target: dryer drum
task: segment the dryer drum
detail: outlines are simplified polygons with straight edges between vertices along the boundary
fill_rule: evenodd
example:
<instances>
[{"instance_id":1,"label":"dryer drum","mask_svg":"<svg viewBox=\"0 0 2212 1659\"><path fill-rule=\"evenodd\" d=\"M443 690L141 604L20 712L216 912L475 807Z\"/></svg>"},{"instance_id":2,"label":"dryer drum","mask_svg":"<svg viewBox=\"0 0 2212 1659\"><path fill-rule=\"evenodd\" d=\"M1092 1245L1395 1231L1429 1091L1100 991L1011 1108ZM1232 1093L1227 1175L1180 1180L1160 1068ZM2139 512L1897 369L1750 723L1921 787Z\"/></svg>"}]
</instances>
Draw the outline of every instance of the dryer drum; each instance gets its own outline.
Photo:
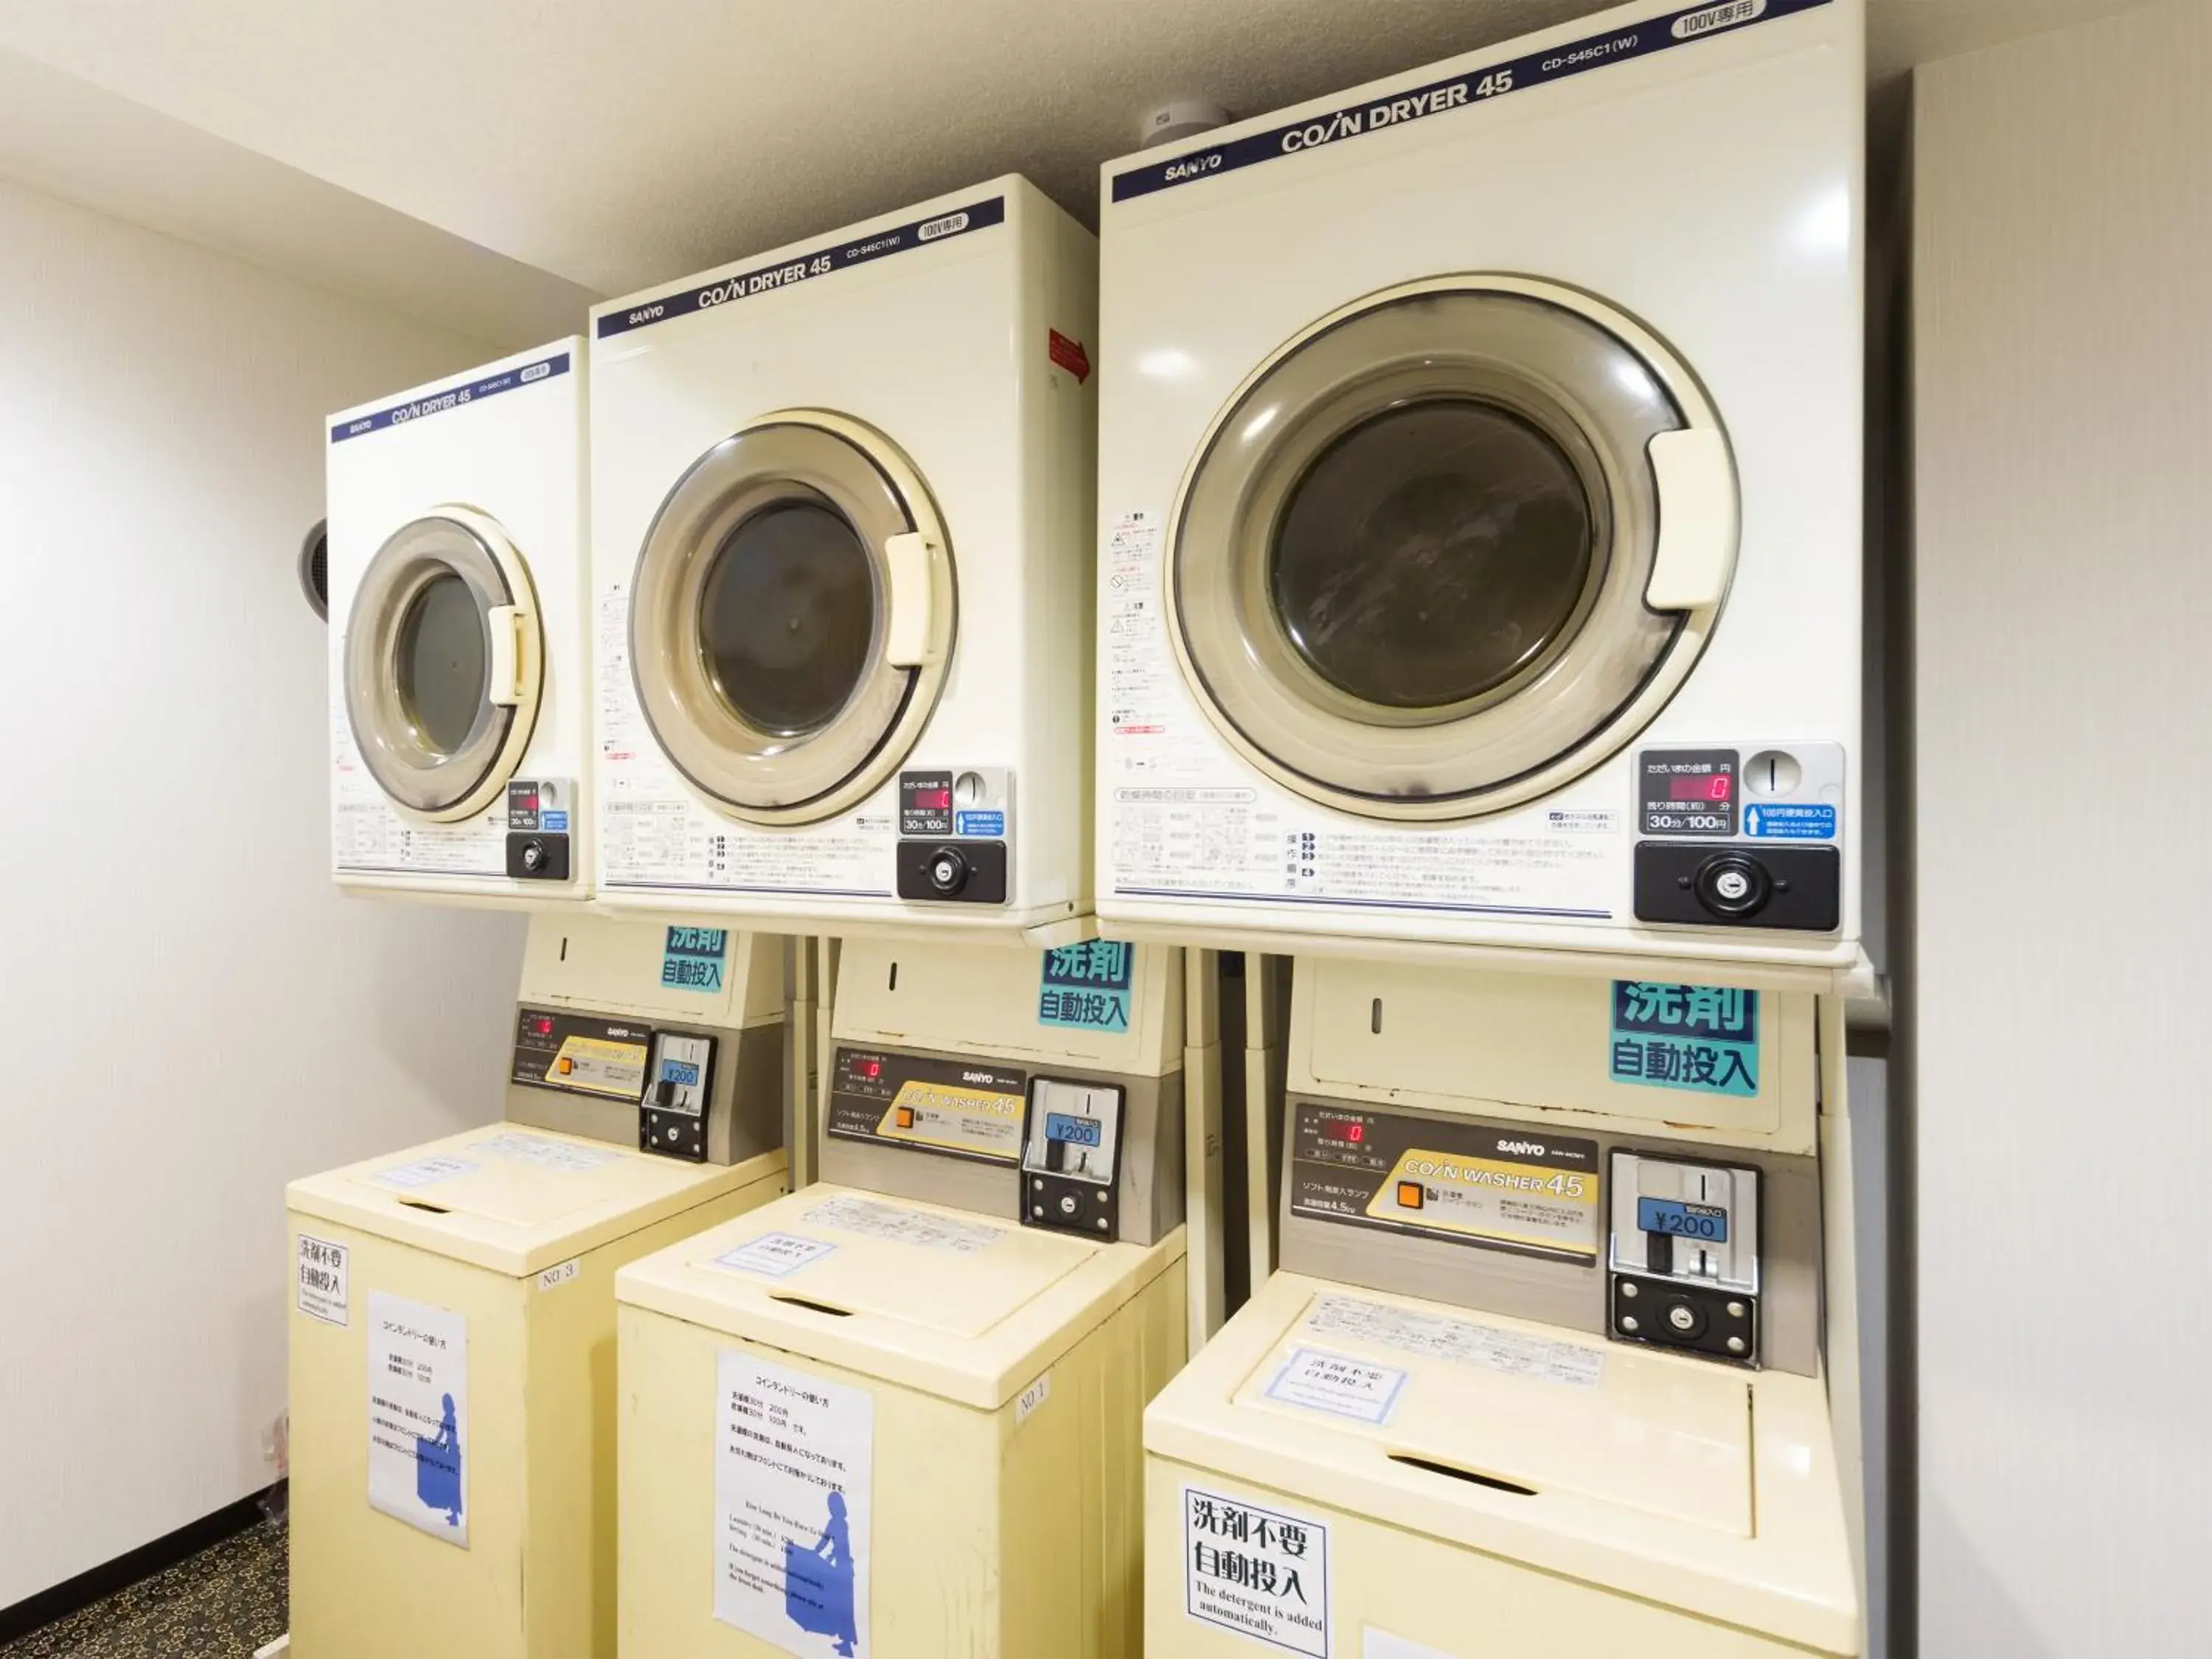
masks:
<instances>
[{"instance_id":1,"label":"dryer drum","mask_svg":"<svg viewBox=\"0 0 2212 1659\"><path fill-rule=\"evenodd\" d=\"M1523 278L1474 276L1413 283L1356 301L1285 345L1245 383L1216 421L1182 488L1173 519L1164 594L1178 660L1202 708L1226 738L1265 773L1310 799L1373 817L1455 818L1495 811L1551 791L1616 750L1651 720L1693 664L1716 605L1675 610L1650 604L1662 552L1663 483L1652 441L1696 428L1717 437L1705 451L1729 465L1717 418L1689 372L1647 331L1583 293Z\"/></svg>"},{"instance_id":2,"label":"dryer drum","mask_svg":"<svg viewBox=\"0 0 2212 1659\"><path fill-rule=\"evenodd\" d=\"M635 565L629 611L630 666L642 712L661 750L690 782L725 812L756 823L805 823L842 811L884 784L908 753L934 705L951 652L953 612L950 555L931 500L911 465L883 434L827 411L783 411L744 428L702 454L672 487L648 528Z\"/></svg>"},{"instance_id":3,"label":"dryer drum","mask_svg":"<svg viewBox=\"0 0 2212 1659\"><path fill-rule=\"evenodd\" d=\"M527 568L495 524L471 511L456 507L410 520L388 537L366 567L350 609L343 648L347 714L364 764L393 804L413 816L446 823L474 815L498 797L527 744L536 720L544 649Z\"/></svg>"}]
</instances>

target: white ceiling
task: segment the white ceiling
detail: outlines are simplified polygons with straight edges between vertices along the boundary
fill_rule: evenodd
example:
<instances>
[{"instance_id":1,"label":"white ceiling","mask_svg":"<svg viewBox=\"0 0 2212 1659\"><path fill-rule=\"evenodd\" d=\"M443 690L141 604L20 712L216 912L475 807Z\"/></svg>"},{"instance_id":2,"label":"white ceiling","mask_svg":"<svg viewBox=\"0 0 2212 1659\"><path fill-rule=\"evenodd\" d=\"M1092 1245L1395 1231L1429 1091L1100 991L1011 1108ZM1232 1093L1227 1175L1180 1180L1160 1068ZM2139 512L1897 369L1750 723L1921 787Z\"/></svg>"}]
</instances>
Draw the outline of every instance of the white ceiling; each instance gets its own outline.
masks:
<instances>
[{"instance_id":1,"label":"white ceiling","mask_svg":"<svg viewBox=\"0 0 2212 1659\"><path fill-rule=\"evenodd\" d=\"M1589 0L0 0L0 46L182 125L588 290L617 294L1012 170L1023 171L1085 220L1093 219L1097 165L1127 151L1140 114L1170 96L1205 95L1238 115L1257 112L1596 10ZM1871 0L1869 59L1877 83L1921 61L2129 5L2136 0Z\"/></svg>"}]
</instances>

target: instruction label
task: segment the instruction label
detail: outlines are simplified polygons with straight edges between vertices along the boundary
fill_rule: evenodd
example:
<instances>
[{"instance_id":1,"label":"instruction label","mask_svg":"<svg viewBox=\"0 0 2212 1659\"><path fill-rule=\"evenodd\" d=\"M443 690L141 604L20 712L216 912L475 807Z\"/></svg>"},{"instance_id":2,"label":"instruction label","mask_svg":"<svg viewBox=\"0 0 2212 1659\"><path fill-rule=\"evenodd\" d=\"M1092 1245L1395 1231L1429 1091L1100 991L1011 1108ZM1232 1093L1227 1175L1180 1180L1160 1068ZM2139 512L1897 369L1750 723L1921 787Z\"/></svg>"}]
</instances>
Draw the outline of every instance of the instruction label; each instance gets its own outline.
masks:
<instances>
[{"instance_id":1,"label":"instruction label","mask_svg":"<svg viewBox=\"0 0 2212 1659\"><path fill-rule=\"evenodd\" d=\"M729 930L687 926L671 926L666 928L660 981L664 988L705 994L719 994L724 989Z\"/></svg>"},{"instance_id":2,"label":"instruction label","mask_svg":"<svg viewBox=\"0 0 2212 1659\"><path fill-rule=\"evenodd\" d=\"M1741 1097L1759 1094L1759 994L1753 990L1667 982L1614 981L1613 989L1609 1073L1613 1081Z\"/></svg>"},{"instance_id":3,"label":"instruction label","mask_svg":"<svg viewBox=\"0 0 2212 1659\"><path fill-rule=\"evenodd\" d=\"M1598 1146L1594 1140L1558 1136L1526 1127L1490 1127L1302 1102L1294 1115L1291 1208L1296 1214L1468 1243L1556 1252L1594 1261L1598 1252L1601 1230Z\"/></svg>"},{"instance_id":4,"label":"instruction label","mask_svg":"<svg viewBox=\"0 0 2212 1659\"><path fill-rule=\"evenodd\" d=\"M329 1324L343 1327L349 1322L349 1247L301 1233L296 1239L297 1305L301 1312Z\"/></svg>"},{"instance_id":5,"label":"instruction label","mask_svg":"<svg viewBox=\"0 0 2212 1659\"><path fill-rule=\"evenodd\" d=\"M468 1546L467 1462L469 1428L467 1328L465 1318L458 1313L372 1290L368 1297L368 1498L372 1508L460 1547Z\"/></svg>"},{"instance_id":6,"label":"instruction label","mask_svg":"<svg viewBox=\"0 0 2212 1659\"><path fill-rule=\"evenodd\" d=\"M441 1153L377 1172L372 1178L383 1184L410 1190L433 1185L477 1171L479 1165L475 1162Z\"/></svg>"},{"instance_id":7,"label":"instruction label","mask_svg":"<svg viewBox=\"0 0 2212 1659\"><path fill-rule=\"evenodd\" d=\"M717 1367L714 1616L787 1653L813 1659L870 1656L871 1505L872 1474L872 1401L867 1393L732 1350L720 1352Z\"/></svg>"},{"instance_id":8,"label":"instruction label","mask_svg":"<svg viewBox=\"0 0 2212 1659\"><path fill-rule=\"evenodd\" d=\"M1266 1388L1265 1397L1280 1403L1378 1425L1387 1423L1407 1381L1407 1372L1354 1357L1300 1346L1293 1352Z\"/></svg>"},{"instance_id":9,"label":"instruction label","mask_svg":"<svg viewBox=\"0 0 2212 1659\"><path fill-rule=\"evenodd\" d=\"M568 1173L589 1173L617 1162L623 1155L614 1149L580 1146L546 1137L514 1132L507 1132L471 1144L469 1150L477 1154Z\"/></svg>"},{"instance_id":10,"label":"instruction label","mask_svg":"<svg viewBox=\"0 0 2212 1659\"><path fill-rule=\"evenodd\" d=\"M1486 1324L1341 1296L1320 1296L1302 1327L1304 1332L1358 1340L1370 1345L1474 1366L1500 1373L1582 1388L1595 1388L1601 1382L1605 1355L1596 1349Z\"/></svg>"},{"instance_id":11,"label":"instruction label","mask_svg":"<svg viewBox=\"0 0 2212 1659\"><path fill-rule=\"evenodd\" d=\"M924 1248L971 1255L998 1243L1007 1235L1004 1229L853 1195L843 1195L819 1204L806 1212L805 1220L817 1225Z\"/></svg>"},{"instance_id":12,"label":"instruction label","mask_svg":"<svg viewBox=\"0 0 2212 1659\"><path fill-rule=\"evenodd\" d=\"M1134 951L1127 943L1097 940L1043 951L1037 1024L1048 1027L1125 1032L1129 1030Z\"/></svg>"},{"instance_id":13,"label":"instruction label","mask_svg":"<svg viewBox=\"0 0 2212 1659\"><path fill-rule=\"evenodd\" d=\"M713 1258L709 1266L781 1280L835 1253L836 1247L827 1242L783 1232L770 1232L748 1241Z\"/></svg>"},{"instance_id":14,"label":"instruction label","mask_svg":"<svg viewBox=\"0 0 2212 1659\"><path fill-rule=\"evenodd\" d=\"M1330 1652L1328 1528L1326 1523L1252 1504L1188 1485L1183 1489L1186 1610L1188 1617L1310 1659L1328 1659Z\"/></svg>"}]
</instances>

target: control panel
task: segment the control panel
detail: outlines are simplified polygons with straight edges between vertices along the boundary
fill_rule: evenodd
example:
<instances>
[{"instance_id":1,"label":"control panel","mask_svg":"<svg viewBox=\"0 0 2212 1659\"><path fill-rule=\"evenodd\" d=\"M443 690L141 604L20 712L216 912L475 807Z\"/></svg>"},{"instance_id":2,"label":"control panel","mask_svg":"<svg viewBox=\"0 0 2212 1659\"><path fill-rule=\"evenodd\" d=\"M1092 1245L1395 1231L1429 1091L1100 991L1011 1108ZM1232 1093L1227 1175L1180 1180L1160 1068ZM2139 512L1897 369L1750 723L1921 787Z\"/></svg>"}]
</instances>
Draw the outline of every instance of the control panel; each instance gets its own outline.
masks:
<instances>
[{"instance_id":1,"label":"control panel","mask_svg":"<svg viewBox=\"0 0 2212 1659\"><path fill-rule=\"evenodd\" d=\"M901 899L941 902L1002 904L1006 901L1012 823L1012 773L1006 768L976 768L902 770L898 779L899 836L896 856L896 890Z\"/></svg>"},{"instance_id":2,"label":"control panel","mask_svg":"<svg viewBox=\"0 0 2212 1659\"><path fill-rule=\"evenodd\" d=\"M1039 1077L1030 1081L1024 1115L1021 1158L1022 1187L1021 1221L1027 1225L1071 1232L1110 1243L1119 1238L1118 1170L1126 1103L1124 1090L1116 1085Z\"/></svg>"},{"instance_id":3,"label":"control panel","mask_svg":"<svg viewBox=\"0 0 2212 1659\"><path fill-rule=\"evenodd\" d=\"M641 1022L526 1005L519 1010L509 1077L517 1084L636 1107L640 1149L696 1162L706 1161L717 1040L712 1035L659 1030Z\"/></svg>"},{"instance_id":4,"label":"control panel","mask_svg":"<svg viewBox=\"0 0 2212 1659\"><path fill-rule=\"evenodd\" d=\"M711 1036L656 1031L652 1040L652 1059L640 1115L641 1149L703 1163L707 1156L706 1131L716 1041Z\"/></svg>"},{"instance_id":5,"label":"control panel","mask_svg":"<svg viewBox=\"0 0 2212 1659\"><path fill-rule=\"evenodd\" d=\"M1840 924L1844 760L1840 745L1821 743L1654 749L1638 751L1635 770L1638 842L1634 854L1634 911L1639 921L1700 927L1747 927L1803 932L1834 932Z\"/></svg>"},{"instance_id":6,"label":"control panel","mask_svg":"<svg viewBox=\"0 0 2212 1659\"><path fill-rule=\"evenodd\" d=\"M1018 1162L1027 1073L990 1061L965 1061L869 1048L840 1047L836 1051L825 1133L835 1139L905 1147L950 1157L1011 1166Z\"/></svg>"},{"instance_id":7,"label":"control panel","mask_svg":"<svg viewBox=\"0 0 2212 1659\"><path fill-rule=\"evenodd\" d=\"M1616 1336L1749 1364L1759 1362L1759 1300L1760 1290L1759 1175L1758 1170L1614 1150L1610 1156L1609 1329Z\"/></svg>"},{"instance_id":8,"label":"control panel","mask_svg":"<svg viewBox=\"0 0 2212 1659\"><path fill-rule=\"evenodd\" d=\"M574 781L567 779L513 779L507 785L506 874L512 879L566 882L571 876L571 817L575 793Z\"/></svg>"}]
</instances>

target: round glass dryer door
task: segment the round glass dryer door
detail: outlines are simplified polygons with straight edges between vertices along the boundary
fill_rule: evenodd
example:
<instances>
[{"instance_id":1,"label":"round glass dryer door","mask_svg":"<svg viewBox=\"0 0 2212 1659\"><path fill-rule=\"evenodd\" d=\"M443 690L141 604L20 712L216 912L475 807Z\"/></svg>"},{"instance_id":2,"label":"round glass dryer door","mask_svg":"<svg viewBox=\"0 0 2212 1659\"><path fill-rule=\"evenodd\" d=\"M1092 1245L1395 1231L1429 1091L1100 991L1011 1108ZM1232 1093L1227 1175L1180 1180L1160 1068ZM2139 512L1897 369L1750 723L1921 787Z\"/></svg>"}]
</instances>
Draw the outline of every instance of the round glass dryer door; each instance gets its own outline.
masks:
<instances>
[{"instance_id":1,"label":"round glass dryer door","mask_svg":"<svg viewBox=\"0 0 2212 1659\"><path fill-rule=\"evenodd\" d=\"M472 816L496 799L523 756L534 726L542 682L543 644L536 603L526 566L494 521L466 508L445 507L404 525L384 543L368 564L353 602L345 641L344 694L352 731L367 769L396 805L413 816L447 823Z\"/></svg>"},{"instance_id":2,"label":"round glass dryer door","mask_svg":"<svg viewBox=\"0 0 2212 1659\"><path fill-rule=\"evenodd\" d=\"M660 748L691 783L730 815L755 823L798 823L825 818L866 799L897 769L933 708L951 652L956 608L949 549L933 506L914 467L885 436L849 418L813 410L767 416L714 446L678 480L648 530L636 564L630 601L631 661L641 708Z\"/></svg>"},{"instance_id":3,"label":"round glass dryer door","mask_svg":"<svg viewBox=\"0 0 2212 1659\"><path fill-rule=\"evenodd\" d=\"M1616 750L1658 712L1694 664L1729 581L1738 533L1735 468L1716 415L1689 371L1640 325L1580 292L1525 279L1473 275L1410 284L1356 301L1286 344L1245 384L1216 422L1178 499L1165 574L1170 633L1184 674L1216 728L1255 766L1310 799L1372 817L1438 819L1480 816L1549 793Z\"/></svg>"}]
</instances>

